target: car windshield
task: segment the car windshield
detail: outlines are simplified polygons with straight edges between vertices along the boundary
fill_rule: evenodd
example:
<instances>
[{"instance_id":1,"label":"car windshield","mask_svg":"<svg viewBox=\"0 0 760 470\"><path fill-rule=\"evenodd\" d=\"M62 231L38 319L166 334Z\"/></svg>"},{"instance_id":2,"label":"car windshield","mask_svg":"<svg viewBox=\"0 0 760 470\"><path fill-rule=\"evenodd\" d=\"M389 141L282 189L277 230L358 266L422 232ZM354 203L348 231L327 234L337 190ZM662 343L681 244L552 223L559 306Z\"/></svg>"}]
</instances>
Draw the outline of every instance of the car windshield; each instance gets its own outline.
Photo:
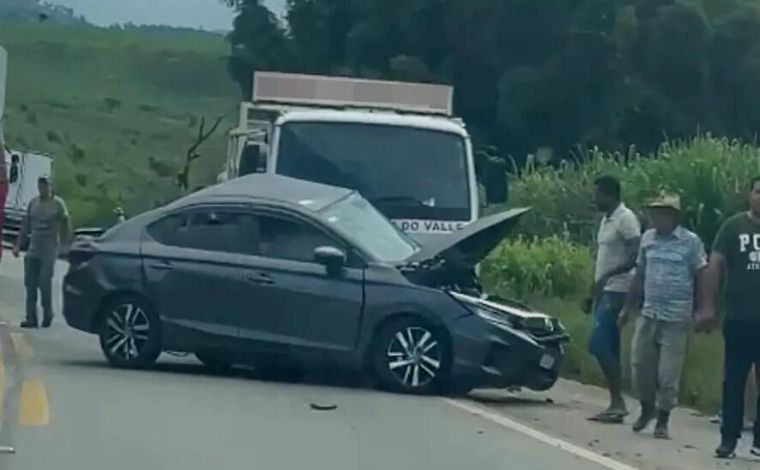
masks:
<instances>
[{"instance_id":1,"label":"car windshield","mask_svg":"<svg viewBox=\"0 0 760 470\"><path fill-rule=\"evenodd\" d=\"M374 204L389 218L405 219L469 220L470 204L465 140L457 134L418 128L384 125L335 122L290 122L282 125L277 161L277 173L306 180L355 189Z\"/></svg>"},{"instance_id":2,"label":"car windshield","mask_svg":"<svg viewBox=\"0 0 760 470\"><path fill-rule=\"evenodd\" d=\"M390 222L371 204L356 192L323 209L319 215L334 229L343 235L353 240L362 249L379 261L390 263L397 263L406 259L419 249L415 242L410 239Z\"/></svg>"}]
</instances>

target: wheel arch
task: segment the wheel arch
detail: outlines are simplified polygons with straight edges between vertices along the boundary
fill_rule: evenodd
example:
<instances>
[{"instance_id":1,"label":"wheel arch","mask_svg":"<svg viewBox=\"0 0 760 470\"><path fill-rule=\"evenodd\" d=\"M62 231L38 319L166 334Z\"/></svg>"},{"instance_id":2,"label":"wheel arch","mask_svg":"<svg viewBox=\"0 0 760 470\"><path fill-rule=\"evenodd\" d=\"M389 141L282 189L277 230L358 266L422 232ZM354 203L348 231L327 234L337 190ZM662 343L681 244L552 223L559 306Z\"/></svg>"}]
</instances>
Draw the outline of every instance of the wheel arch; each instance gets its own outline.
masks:
<instances>
[{"instance_id":1,"label":"wheel arch","mask_svg":"<svg viewBox=\"0 0 760 470\"><path fill-rule=\"evenodd\" d=\"M92 332L97 332L99 325L103 318L103 316L107 314L106 309L108 305L121 298L138 298L146 304L160 319L160 316L153 305L145 295L136 291L128 289L122 289L110 292L107 294L98 302L96 310L92 318L90 328Z\"/></svg>"},{"instance_id":2,"label":"wheel arch","mask_svg":"<svg viewBox=\"0 0 760 470\"><path fill-rule=\"evenodd\" d=\"M376 322L368 336L362 355L362 363L366 371L372 369L372 356L379 334L385 327L393 322L403 319L416 319L420 320L424 323L442 334L442 339L445 341L447 354L451 356L449 359L453 362L453 341L450 333L444 322L439 318L431 317L411 311L399 311L399 312L388 315Z\"/></svg>"}]
</instances>

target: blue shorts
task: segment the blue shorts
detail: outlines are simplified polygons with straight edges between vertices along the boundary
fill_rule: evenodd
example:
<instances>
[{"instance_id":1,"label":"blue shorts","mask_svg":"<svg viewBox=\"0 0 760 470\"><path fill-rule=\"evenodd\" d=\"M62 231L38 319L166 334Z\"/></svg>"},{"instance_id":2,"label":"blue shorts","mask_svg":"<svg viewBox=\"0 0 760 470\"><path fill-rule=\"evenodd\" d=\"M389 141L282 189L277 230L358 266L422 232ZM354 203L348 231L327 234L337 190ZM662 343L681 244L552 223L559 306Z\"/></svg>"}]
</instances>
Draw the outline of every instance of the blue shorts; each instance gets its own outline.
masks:
<instances>
[{"instance_id":1,"label":"blue shorts","mask_svg":"<svg viewBox=\"0 0 760 470\"><path fill-rule=\"evenodd\" d=\"M604 291L596 300L593 313L593 325L588 345L590 353L597 358L600 363L614 362L619 363L621 354L620 349L620 333L617 325L617 321L625 301L626 294L618 292L610 292Z\"/></svg>"}]
</instances>

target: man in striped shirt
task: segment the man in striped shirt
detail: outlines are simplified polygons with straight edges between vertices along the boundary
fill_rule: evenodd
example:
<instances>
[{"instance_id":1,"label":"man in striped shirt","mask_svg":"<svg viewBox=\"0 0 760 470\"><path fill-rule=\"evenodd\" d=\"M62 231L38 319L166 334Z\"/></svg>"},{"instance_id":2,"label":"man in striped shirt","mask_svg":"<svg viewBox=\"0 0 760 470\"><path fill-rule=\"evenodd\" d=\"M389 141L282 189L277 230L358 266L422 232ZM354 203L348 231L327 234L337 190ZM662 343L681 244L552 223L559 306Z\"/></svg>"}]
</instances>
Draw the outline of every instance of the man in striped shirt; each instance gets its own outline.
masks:
<instances>
[{"instance_id":1,"label":"man in striped shirt","mask_svg":"<svg viewBox=\"0 0 760 470\"><path fill-rule=\"evenodd\" d=\"M643 431L656 417L655 438L669 439L668 423L671 410L677 405L681 373L687 350L688 337L695 309L695 292L701 292L707 260L703 244L697 235L681 226L679 222L681 210L680 198L676 195L664 194L647 206L653 228L642 235L636 269L624 310L621 314L620 323L624 324L639 303L643 291L644 303L636 322L631 357L633 387L641 404L641 415L633 426L635 432Z\"/></svg>"}]
</instances>

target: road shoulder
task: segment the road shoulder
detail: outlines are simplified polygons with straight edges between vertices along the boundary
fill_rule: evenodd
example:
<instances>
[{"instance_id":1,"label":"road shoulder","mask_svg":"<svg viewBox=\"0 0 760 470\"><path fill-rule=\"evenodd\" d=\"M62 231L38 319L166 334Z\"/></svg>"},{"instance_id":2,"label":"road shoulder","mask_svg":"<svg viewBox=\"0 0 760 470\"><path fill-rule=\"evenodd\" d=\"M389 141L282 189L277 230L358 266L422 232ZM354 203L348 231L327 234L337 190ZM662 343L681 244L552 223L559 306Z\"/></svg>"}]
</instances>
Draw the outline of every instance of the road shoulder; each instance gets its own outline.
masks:
<instances>
[{"instance_id":1,"label":"road shoulder","mask_svg":"<svg viewBox=\"0 0 760 470\"><path fill-rule=\"evenodd\" d=\"M631 414L623 425L606 425L588 421L587 417L603 409L607 403L607 392L597 387L583 385L576 382L561 380L551 391L541 394L528 391L512 393L501 390L486 390L474 392L468 400L492 411L502 414L542 432L643 470L683 470L721 468L760 468L760 463L748 459L750 439L747 435L740 445L739 456L735 461L719 461L713 458L713 451L719 440L718 425L710 423L709 418L695 411L683 408L674 410L671 423L672 439L667 441L655 440L652 436L652 428L639 434L631 432L631 424L639 410L637 404L632 398L627 400Z\"/></svg>"}]
</instances>

